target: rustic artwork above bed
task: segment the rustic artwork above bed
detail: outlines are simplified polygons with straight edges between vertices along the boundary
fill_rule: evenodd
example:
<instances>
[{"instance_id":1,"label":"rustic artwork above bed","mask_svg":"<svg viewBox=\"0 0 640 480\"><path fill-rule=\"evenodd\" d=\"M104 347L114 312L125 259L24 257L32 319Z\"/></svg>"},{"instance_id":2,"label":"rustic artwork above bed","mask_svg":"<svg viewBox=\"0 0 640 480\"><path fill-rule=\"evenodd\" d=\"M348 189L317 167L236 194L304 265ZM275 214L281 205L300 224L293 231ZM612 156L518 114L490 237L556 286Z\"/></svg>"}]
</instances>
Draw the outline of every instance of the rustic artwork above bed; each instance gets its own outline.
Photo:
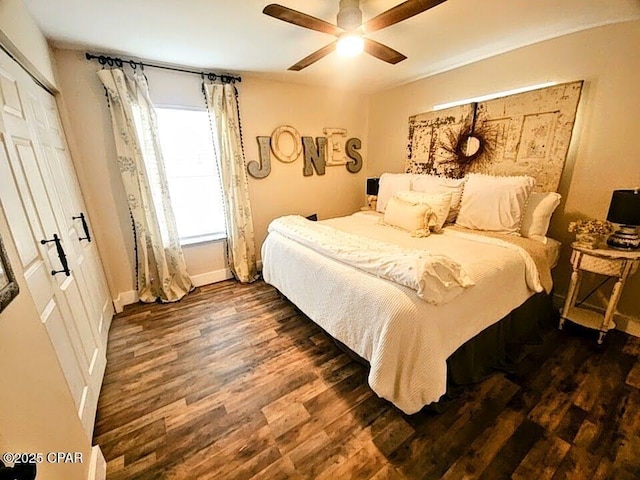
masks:
<instances>
[{"instance_id":1,"label":"rustic artwork above bed","mask_svg":"<svg viewBox=\"0 0 640 480\"><path fill-rule=\"evenodd\" d=\"M529 175L536 179L535 191L548 192L557 190L568 150L583 82L577 81L482 102L415 115L409 118L409 134L406 173L428 173L458 178L472 172L499 175ZM477 139L468 142L469 136Z\"/></svg>"}]
</instances>

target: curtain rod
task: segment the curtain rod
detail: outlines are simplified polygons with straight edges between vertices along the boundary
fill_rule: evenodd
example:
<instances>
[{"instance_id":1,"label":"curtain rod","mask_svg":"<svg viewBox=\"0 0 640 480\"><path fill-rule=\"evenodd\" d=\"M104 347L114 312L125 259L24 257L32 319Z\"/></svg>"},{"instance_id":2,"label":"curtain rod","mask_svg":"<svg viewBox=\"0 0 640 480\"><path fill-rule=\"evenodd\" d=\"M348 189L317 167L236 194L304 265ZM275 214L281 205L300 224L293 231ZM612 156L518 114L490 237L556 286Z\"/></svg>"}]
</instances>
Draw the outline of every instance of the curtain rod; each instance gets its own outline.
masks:
<instances>
[{"instance_id":1,"label":"curtain rod","mask_svg":"<svg viewBox=\"0 0 640 480\"><path fill-rule=\"evenodd\" d=\"M232 75L220 74L209 72L191 70L177 67L153 64L145 62L102 55L97 55L87 52L85 56L87 60L97 60L100 64L104 66L106 65L111 67L115 66L120 68L126 63L135 70L139 66L143 71L145 67L149 67L199 75L204 79L205 77L212 81L219 80L224 83L230 83L241 82L241 77Z\"/></svg>"}]
</instances>

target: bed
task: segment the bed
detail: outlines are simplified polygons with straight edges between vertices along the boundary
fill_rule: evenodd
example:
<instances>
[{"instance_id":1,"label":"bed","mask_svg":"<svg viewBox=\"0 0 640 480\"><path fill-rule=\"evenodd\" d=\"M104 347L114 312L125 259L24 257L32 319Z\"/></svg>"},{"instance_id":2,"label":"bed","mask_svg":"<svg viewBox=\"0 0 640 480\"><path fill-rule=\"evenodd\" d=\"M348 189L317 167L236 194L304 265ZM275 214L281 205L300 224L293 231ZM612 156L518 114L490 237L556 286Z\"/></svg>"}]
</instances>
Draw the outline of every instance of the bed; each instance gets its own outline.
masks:
<instances>
[{"instance_id":1,"label":"bed","mask_svg":"<svg viewBox=\"0 0 640 480\"><path fill-rule=\"evenodd\" d=\"M383 212L367 211L315 223L293 216L273 220L262 248L263 277L324 330L370 364L368 383L377 395L390 401L405 413L412 414L441 398L447 391L447 359L464 344L523 304L532 296L551 292L551 271L559 256L559 243L551 239L540 241L516 235L505 235L471 229L453 223L421 236L385 222L391 208L389 203ZM427 281L414 284L389 269L404 262L413 270L417 257L423 263L425 256L428 261L438 260L425 268ZM339 238L339 245L332 247L333 237ZM384 261L388 255L396 255L391 262ZM344 259L350 249L354 259Z\"/></svg>"}]
</instances>

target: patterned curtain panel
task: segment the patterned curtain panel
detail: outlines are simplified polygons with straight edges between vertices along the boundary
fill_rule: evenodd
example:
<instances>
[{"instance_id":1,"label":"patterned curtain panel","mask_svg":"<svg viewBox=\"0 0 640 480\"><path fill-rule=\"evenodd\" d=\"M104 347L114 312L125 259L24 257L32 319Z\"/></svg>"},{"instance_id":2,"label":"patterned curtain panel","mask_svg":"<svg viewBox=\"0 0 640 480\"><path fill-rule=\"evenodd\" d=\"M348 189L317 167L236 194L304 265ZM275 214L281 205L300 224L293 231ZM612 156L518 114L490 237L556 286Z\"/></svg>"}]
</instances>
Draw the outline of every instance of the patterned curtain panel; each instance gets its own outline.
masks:
<instances>
[{"instance_id":1,"label":"patterned curtain panel","mask_svg":"<svg viewBox=\"0 0 640 480\"><path fill-rule=\"evenodd\" d=\"M237 94L235 85L205 82L203 86L214 137L214 141L219 159L221 177L225 200L225 214L227 229L228 252L230 267L236 278L242 282L252 282L258 278L253 225L244 155L242 147Z\"/></svg>"},{"instance_id":2,"label":"patterned curtain panel","mask_svg":"<svg viewBox=\"0 0 640 480\"><path fill-rule=\"evenodd\" d=\"M145 302L153 302L158 299L164 302L178 301L194 287L187 272L171 205L165 170L157 132L156 117L149 95L146 77L140 72L135 72L132 78L119 69L104 69L99 71L98 75L106 90L114 133L119 167L135 228L137 255L137 279L139 300Z\"/></svg>"}]
</instances>

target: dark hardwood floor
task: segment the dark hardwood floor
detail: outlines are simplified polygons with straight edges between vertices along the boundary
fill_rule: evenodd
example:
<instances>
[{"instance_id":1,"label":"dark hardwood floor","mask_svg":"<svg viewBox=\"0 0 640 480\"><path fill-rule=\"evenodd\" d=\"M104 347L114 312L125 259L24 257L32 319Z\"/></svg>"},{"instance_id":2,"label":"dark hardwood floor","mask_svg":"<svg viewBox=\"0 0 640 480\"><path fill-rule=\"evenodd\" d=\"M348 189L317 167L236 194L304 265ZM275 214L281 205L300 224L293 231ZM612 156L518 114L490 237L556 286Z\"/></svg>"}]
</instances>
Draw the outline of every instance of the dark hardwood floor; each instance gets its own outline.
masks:
<instances>
[{"instance_id":1,"label":"dark hardwood floor","mask_svg":"<svg viewBox=\"0 0 640 480\"><path fill-rule=\"evenodd\" d=\"M341 351L321 330L270 287L261 281L248 286L229 281L201 288L175 305L133 305L115 318L111 327L107 369L99 402L94 441L100 445L108 463L108 479L347 479L441 479L625 479L640 478L640 339L612 331L601 348L596 345L595 333L568 326L565 331L549 330L544 346L535 349L519 375L498 373L466 389L439 414L425 411L409 417L375 395L366 384L367 370Z\"/></svg>"}]
</instances>

